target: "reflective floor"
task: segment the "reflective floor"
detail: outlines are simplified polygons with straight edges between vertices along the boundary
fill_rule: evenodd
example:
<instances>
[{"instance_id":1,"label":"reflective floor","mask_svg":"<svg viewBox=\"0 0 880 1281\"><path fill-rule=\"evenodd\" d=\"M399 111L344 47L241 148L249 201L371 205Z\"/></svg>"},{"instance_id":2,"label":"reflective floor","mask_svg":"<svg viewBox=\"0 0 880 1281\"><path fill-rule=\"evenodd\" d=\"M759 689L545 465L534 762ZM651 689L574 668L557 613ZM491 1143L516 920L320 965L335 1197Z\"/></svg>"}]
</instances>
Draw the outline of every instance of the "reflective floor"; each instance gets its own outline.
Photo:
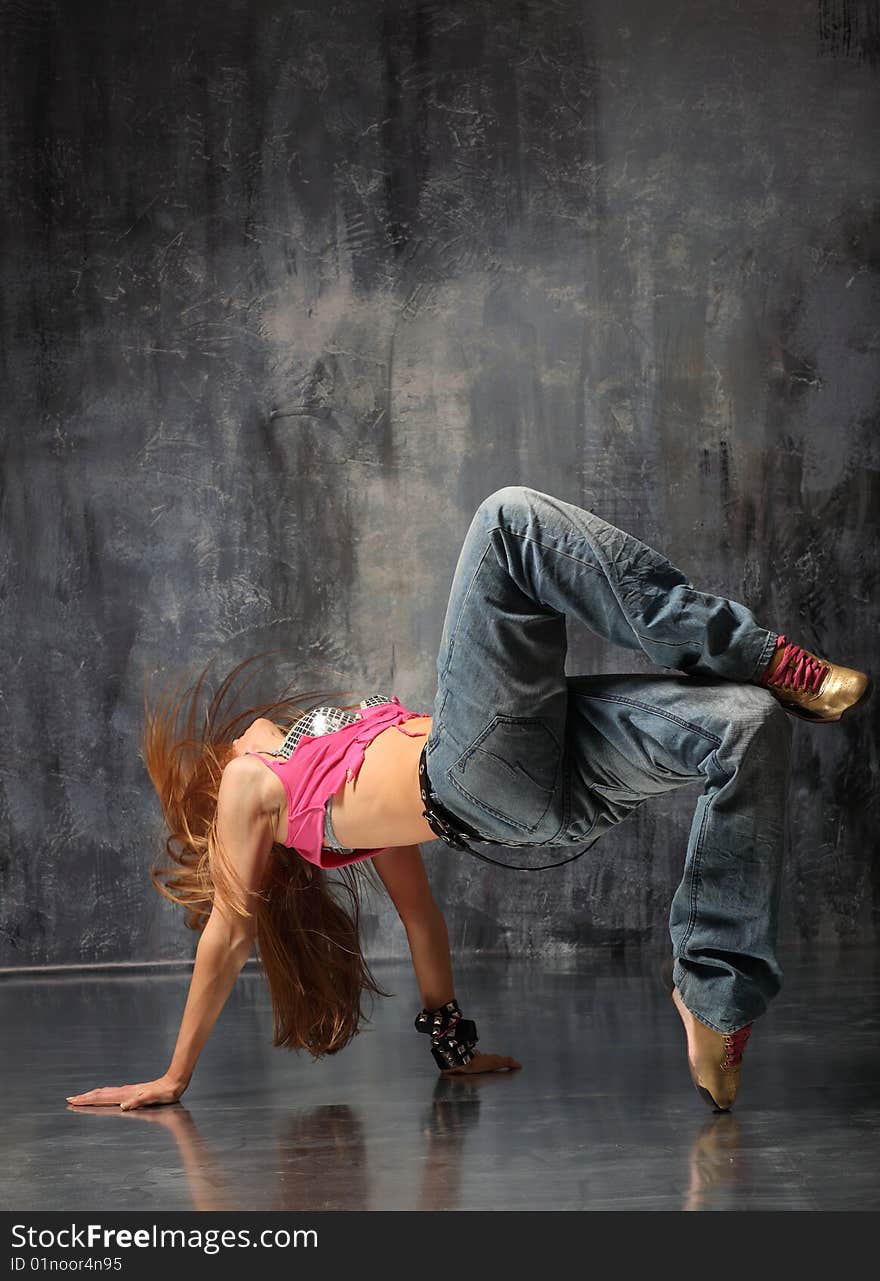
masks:
<instances>
[{"instance_id":1,"label":"reflective floor","mask_svg":"<svg viewBox=\"0 0 880 1281\"><path fill-rule=\"evenodd\" d=\"M490 960L456 966L459 1001L480 1029L481 1049L517 1056L524 1065L519 1073L441 1079L412 1020L420 1004L410 968L398 963L374 966L379 982L396 995L375 1005L373 1025L340 1054L318 1063L272 1047L268 997L260 973L244 971L205 1052L181 1104L127 1113L69 1107L64 1096L100 1085L151 1079L167 1066L188 981L188 973L0 980L0 1010L7 1052L2 1056L3 1140L0 1206L20 1210L486 1209L793 1210L876 1209L880 1203L880 1049L877 957L853 950L820 959L786 957L786 986L769 1013L755 1025L735 1113L711 1114L694 1090L686 1071L683 1029L657 975L656 958L585 956L575 963Z\"/></svg>"}]
</instances>

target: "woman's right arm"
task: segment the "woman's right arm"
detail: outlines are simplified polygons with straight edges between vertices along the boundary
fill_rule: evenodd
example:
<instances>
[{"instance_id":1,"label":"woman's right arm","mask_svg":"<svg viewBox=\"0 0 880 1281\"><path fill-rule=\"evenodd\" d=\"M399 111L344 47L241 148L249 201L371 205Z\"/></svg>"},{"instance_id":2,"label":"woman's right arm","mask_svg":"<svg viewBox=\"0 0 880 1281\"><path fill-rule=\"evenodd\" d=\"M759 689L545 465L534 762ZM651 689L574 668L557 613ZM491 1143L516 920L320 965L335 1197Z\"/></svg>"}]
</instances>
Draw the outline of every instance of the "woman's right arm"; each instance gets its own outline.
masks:
<instances>
[{"instance_id":1,"label":"woman's right arm","mask_svg":"<svg viewBox=\"0 0 880 1281\"><path fill-rule=\"evenodd\" d=\"M199 939L190 986L173 1055L166 1073L154 1080L130 1085L102 1087L66 1099L73 1105L118 1105L125 1111L149 1104L173 1102L181 1097L189 1083L200 1054L251 951L255 936L255 916L241 917L215 895L213 909ZM228 764L223 773L218 795L217 828L218 837L249 894L248 906L253 914L256 906L254 892L262 883L274 837L271 816L264 811L261 787L264 767L254 760L239 756Z\"/></svg>"}]
</instances>

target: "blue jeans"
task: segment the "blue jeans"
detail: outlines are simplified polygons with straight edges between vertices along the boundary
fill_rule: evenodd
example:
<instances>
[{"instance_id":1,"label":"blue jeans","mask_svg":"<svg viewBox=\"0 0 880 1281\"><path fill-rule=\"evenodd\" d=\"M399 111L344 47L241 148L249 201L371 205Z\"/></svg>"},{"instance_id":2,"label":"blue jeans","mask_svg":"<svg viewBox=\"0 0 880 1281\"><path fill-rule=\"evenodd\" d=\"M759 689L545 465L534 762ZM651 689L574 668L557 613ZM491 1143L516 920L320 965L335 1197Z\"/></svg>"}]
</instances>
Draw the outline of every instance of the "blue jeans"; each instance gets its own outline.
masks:
<instances>
[{"instance_id":1,"label":"blue jeans","mask_svg":"<svg viewBox=\"0 0 880 1281\"><path fill-rule=\"evenodd\" d=\"M485 498L471 521L455 571L437 661L438 686L425 757L433 791L442 805L485 836L516 846L560 847L591 845L648 799L702 778L681 880L672 900L670 922L676 986L691 1013L716 1031L733 1032L763 1013L783 977L775 953L791 736L791 719L768 689L753 683L773 655L778 633L759 626L745 605L697 590L662 554L586 510L525 486L507 486ZM566 676L567 619L577 619L608 640L643 654L680 674Z\"/></svg>"}]
</instances>

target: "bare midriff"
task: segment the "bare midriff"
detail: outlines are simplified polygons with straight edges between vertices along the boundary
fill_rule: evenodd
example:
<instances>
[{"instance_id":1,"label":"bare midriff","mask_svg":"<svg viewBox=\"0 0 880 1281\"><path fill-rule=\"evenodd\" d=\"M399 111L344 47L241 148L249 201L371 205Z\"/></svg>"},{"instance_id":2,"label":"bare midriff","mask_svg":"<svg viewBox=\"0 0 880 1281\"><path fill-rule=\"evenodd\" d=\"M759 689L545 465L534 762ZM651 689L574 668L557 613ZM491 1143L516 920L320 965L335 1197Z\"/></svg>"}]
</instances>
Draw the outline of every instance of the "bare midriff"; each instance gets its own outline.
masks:
<instances>
[{"instance_id":1,"label":"bare midriff","mask_svg":"<svg viewBox=\"0 0 880 1281\"><path fill-rule=\"evenodd\" d=\"M332 798L332 822L337 841L351 849L369 849L390 846L403 846L436 839L423 816L418 774L418 761L432 725L432 716L418 716L382 730L367 746L357 776L347 780Z\"/></svg>"}]
</instances>

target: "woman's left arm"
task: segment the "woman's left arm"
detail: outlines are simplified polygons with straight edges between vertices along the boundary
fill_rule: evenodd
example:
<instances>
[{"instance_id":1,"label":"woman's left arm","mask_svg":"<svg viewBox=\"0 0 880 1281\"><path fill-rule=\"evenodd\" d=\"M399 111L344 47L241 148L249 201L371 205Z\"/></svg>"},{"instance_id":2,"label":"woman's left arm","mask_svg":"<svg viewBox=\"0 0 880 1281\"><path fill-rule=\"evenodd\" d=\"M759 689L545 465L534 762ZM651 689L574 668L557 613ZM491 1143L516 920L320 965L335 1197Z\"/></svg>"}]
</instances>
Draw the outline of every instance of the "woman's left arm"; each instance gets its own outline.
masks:
<instances>
[{"instance_id":1,"label":"woman's left arm","mask_svg":"<svg viewBox=\"0 0 880 1281\"><path fill-rule=\"evenodd\" d=\"M374 857L372 862L394 904L406 931L415 974L425 1009L433 1012L455 999L455 995L448 932L444 915L434 899L418 844L390 849ZM449 1073L471 1073L517 1068L521 1066L514 1058L492 1054L476 1053L469 1064L445 1070Z\"/></svg>"}]
</instances>

